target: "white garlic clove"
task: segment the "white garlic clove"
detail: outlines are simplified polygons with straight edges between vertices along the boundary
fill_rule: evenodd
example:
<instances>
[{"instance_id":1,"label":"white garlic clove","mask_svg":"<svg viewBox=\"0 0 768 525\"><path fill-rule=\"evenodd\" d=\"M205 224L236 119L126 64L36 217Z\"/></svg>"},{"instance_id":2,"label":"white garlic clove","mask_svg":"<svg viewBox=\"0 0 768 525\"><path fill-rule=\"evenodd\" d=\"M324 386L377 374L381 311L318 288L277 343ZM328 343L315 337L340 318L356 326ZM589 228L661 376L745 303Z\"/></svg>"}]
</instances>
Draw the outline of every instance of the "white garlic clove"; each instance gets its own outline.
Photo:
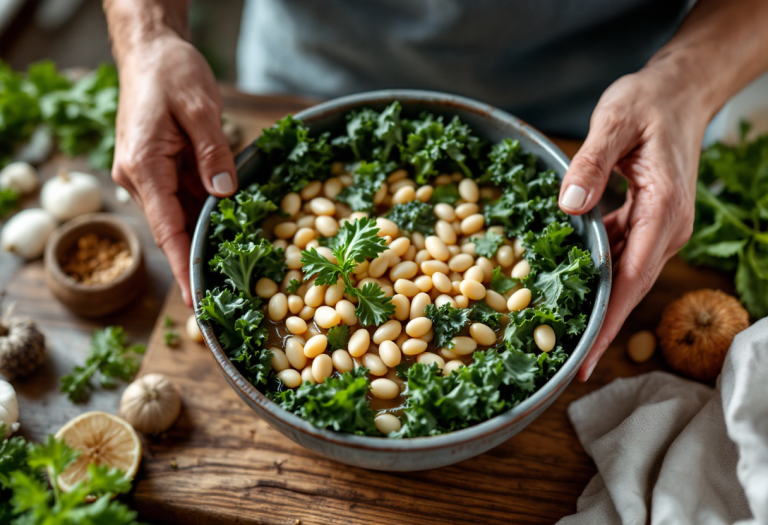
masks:
<instances>
[{"instance_id":1,"label":"white garlic clove","mask_svg":"<svg viewBox=\"0 0 768 525\"><path fill-rule=\"evenodd\" d=\"M192 313L187 320L186 325L186 331L189 338L193 341L197 343L202 343L204 339L199 327L196 316Z\"/></svg>"},{"instance_id":2,"label":"white garlic clove","mask_svg":"<svg viewBox=\"0 0 768 525\"><path fill-rule=\"evenodd\" d=\"M81 215L99 211L103 204L99 181L95 176L85 173L62 170L60 174L47 181L41 189L40 200L42 207L48 211L57 219L63 222Z\"/></svg>"},{"instance_id":3,"label":"white garlic clove","mask_svg":"<svg viewBox=\"0 0 768 525\"><path fill-rule=\"evenodd\" d=\"M15 390L11 384L6 381L0 380L0 424L5 424L5 435L2 437L8 437L19 428L18 417L19 419L19 410L17 396Z\"/></svg>"},{"instance_id":4,"label":"white garlic clove","mask_svg":"<svg viewBox=\"0 0 768 525\"><path fill-rule=\"evenodd\" d=\"M57 226L55 218L44 209L35 208L21 211L8 220L2 229L0 244L4 250L11 252L27 260L36 259L42 255L48 238Z\"/></svg>"},{"instance_id":5,"label":"white garlic clove","mask_svg":"<svg viewBox=\"0 0 768 525\"><path fill-rule=\"evenodd\" d=\"M147 374L137 379L126 388L121 399L119 415L134 427L137 431L147 434L157 434L170 428L180 414L181 406L181 399L179 393L168 379L163 374Z\"/></svg>"},{"instance_id":6,"label":"white garlic clove","mask_svg":"<svg viewBox=\"0 0 768 525\"><path fill-rule=\"evenodd\" d=\"M10 189L21 195L29 194L35 190L39 183L39 177L36 169L28 163L19 161L11 163L0 171L0 188L5 189Z\"/></svg>"}]
</instances>

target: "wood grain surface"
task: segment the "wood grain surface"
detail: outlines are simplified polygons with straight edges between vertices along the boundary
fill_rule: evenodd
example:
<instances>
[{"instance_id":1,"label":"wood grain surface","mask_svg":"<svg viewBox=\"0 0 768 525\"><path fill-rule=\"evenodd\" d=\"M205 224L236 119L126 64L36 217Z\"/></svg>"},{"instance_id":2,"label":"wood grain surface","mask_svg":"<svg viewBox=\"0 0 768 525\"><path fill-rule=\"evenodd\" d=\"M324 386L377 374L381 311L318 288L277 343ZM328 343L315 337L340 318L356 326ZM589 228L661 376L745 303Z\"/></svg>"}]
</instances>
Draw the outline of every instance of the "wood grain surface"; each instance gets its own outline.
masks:
<instances>
[{"instance_id":1,"label":"wood grain surface","mask_svg":"<svg viewBox=\"0 0 768 525\"><path fill-rule=\"evenodd\" d=\"M415 473L381 473L342 465L315 454L291 442L258 418L226 383L207 347L187 341L183 324L192 311L185 307L175 284L162 305L172 278L167 262L154 244L142 212L134 203L120 204L114 197L114 186L105 173L102 181L107 210L128 218L140 234L146 257L149 283L142 297L131 307L110 317L95 321L78 318L56 301L45 286L41 261L24 265L6 254L0 254L0 290L7 291L5 302L17 301L17 311L35 318L48 339L48 359L41 370L28 380L14 383L20 397L22 434L37 441L80 412L97 409L116 413L122 387L112 391L98 390L86 404L74 405L58 392L59 378L84 359L92 330L111 324L122 324L134 340L150 343L140 373L160 372L169 376L183 395L183 411L175 426L165 434L148 440L133 497L144 521L201 524L349 524L550 523L574 511L577 498L596 469L581 447L566 416L567 404L616 378L664 368L660 355L642 366L628 361L624 349L628 336L640 329L654 329L663 307L686 291L703 287L720 288L732 293L732 279L711 271L690 268L677 258L668 263L652 291L635 310L588 383L573 382L561 397L525 430L501 446L481 456L450 467ZM288 98L246 96L226 87L222 88L225 110L243 126L243 139L252 140L262 129L287 113L301 110L307 102ZM173 318L182 337L182 344L174 349L163 345L163 315ZM85 170L85 161L55 157L40 170L45 179L54 174L61 165ZM578 141L556 141L569 156L576 152ZM35 199L28 199L23 206L35 206Z\"/></svg>"}]
</instances>

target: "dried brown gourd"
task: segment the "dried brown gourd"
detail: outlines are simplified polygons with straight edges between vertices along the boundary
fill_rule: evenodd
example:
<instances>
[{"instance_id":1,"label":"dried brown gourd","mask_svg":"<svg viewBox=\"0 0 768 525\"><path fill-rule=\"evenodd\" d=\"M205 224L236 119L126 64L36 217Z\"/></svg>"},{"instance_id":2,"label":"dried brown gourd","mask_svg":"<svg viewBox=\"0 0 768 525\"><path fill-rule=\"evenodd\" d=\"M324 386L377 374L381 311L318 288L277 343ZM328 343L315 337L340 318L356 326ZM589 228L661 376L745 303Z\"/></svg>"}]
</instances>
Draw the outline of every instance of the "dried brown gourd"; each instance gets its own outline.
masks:
<instances>
[{"instance_id":1,"label":"dried brown gourd","mask_svg":"<svg viewBox=\"0 0 768 525\"><path fill-rule=\"evenodd\" d=\"M27 317L13 315L13 304L7 309L4 317L0 318L0 371L10 380L27 376L35 370L43 361L45 357L45 337L37 328L33 320Z\"/></svg>"},{"instance_id":2,"label":"dried brown gourd","mask_svg":"<svg viewBox=\"0 0 768 525\"><path fill-rule=\"evenodd\" d=\"M666 361L676 371L691 378L703 381L712 381L719 375L727 352L735 335L749 326L749 314L740 304L737 299L718 290L705 289L690 292L667 306L663 313L657 332L659 343Z\"/></svg>"}]
</instances>

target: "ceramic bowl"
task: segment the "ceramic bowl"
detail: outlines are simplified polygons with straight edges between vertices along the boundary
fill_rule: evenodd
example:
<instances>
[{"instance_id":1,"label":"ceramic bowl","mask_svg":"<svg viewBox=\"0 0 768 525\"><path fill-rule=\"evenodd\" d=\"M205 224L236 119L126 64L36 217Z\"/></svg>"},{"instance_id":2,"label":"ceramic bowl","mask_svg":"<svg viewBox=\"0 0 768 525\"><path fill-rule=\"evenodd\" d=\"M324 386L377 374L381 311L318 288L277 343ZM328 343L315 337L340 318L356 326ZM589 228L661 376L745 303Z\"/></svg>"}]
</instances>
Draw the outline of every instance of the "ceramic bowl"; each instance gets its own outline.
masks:
<instances>
[{"instance_id":1,"label":"ceramic bowl","mask_svg":"<svg viewBox=\"0 0 768 525\"><path fill-rule=\"evenodd\" d=\"M202 333L226 379L239 396L263 419L288 438L313 451L341 462L366 468L391 471L410 471L442 467L479 455L504 442L526 427L559 396L575 376L594 343L606 313L611 284L611 262L606 232L598 210L594 210L580 217L572 217L572 223L588 248L599 271L595 301L585 332L568 360L549 382L517 406L489 420L471 427L442 435L407 439L393 439L345 434L315 427L297 416L282 409L261 393L241 375L222 349L210 324L206 322L201 324ZM343 97L314 106L295 115L315 133L326 131L343 131L345 124L344 115L353 109L365 106L380 110L396 99L401 102L404 116L412 118L425 110L450 118L456 114L480 136L493 142L508 138L518 139L524 149L537 155L542 168L553 169L562 178L570 164L568 158L538 131L516 118L491 106L462 97L434 92L411 90L384 90ZM191 281L196 309L205 295L208 274L210 214L216 208L218 199L210 197L202 210L193 239L191 259ZM257 148L251 144L236 159L240 188L259 180L261 158Z\"/></svg>"},{"instance_id":2,"label":"ceramic bowl","mask_svg":"<svg viewBox=\"0 0 768 525\"><path fill-rule=\"evenodd\" d=\"M46 281L50 290L57 299L69 309L80 316L93 318L106 316L118 311L127 306L139 296L145 284L146 275L141 244L137 233L125 220L108 213L92 213L75 218L63 224L50 237L46 245L44 258ZM117 241L125 241L132 256L132 264L113 281L101 284L84 284L65 274L60 263L69 250L75 245L81 236L91 233Z\"/></svg>"}]
</instances>

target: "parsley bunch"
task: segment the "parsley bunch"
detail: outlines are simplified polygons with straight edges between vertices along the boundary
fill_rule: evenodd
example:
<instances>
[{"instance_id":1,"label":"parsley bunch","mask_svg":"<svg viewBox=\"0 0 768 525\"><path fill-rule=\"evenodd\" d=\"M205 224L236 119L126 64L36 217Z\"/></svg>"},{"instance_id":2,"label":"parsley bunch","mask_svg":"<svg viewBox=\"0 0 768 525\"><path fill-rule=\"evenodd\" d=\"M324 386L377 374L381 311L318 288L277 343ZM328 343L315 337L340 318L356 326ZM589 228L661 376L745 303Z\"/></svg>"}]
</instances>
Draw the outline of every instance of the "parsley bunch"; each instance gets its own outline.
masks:
<instances>
[{"instance_id":1,"label":"parsley bunch","mask_svg":"<svg viewBox=\"0 0 768 525\"><path fill-rule=\"evenodd\" d=\"M61 525L103 524L116 525L138 525L136 521L137 513L118 501L113 500L114 495L128 493L131 488L131 482L122 471L92 464L88 468L88 478L78 483L69 493L59 490L57 482L58 476L79 457L79 453L64 442L49 435L44 443L38 444L27 443L21 436L3 440L0 446L0 524L34 525L56 524ZM85 503L88 496L98 497L93 503ZM0 431L4 431L4 426L0 424Z\"/></svg>"},{"instance_id":2,"label":"parsley bunch","mask_svg":"<svg viewBox=\"0 0 768 525\"><path fill-rule=\"evenodd\" d=\"M750 126L743 124L740 143L732 147L717 143L706 149L701 155L696 200L696 213L692 237L679 253L689 262L710 266L725 271L734 273L736 288L745 307L754 318L768 317L768 133L748 142L745 138Z\"/></svg>"},{"instance_id":3,"label":"parsley bunch","mask_svg":"<svg viewBox=\"0 0 768 525\"><path fill-rule=\"evenodd\" d=\"M358 289L353 286L350 276L356 265L370 258L375 258L387 248L384 239L378 236L379 229L374 218L363 218L355 221L348 221L340 229L334 240L333 254L337 262L332 262L312 248L302 251L301 261L304 266L305 281L309 281L315 275L314 285L335 285L340 276L345 284L345 293L358 299L356 314L362 326L383 324L395 312L390 297L385 297L381 288L373 283L369 283Z\"/></svg>"}]
</instances>

